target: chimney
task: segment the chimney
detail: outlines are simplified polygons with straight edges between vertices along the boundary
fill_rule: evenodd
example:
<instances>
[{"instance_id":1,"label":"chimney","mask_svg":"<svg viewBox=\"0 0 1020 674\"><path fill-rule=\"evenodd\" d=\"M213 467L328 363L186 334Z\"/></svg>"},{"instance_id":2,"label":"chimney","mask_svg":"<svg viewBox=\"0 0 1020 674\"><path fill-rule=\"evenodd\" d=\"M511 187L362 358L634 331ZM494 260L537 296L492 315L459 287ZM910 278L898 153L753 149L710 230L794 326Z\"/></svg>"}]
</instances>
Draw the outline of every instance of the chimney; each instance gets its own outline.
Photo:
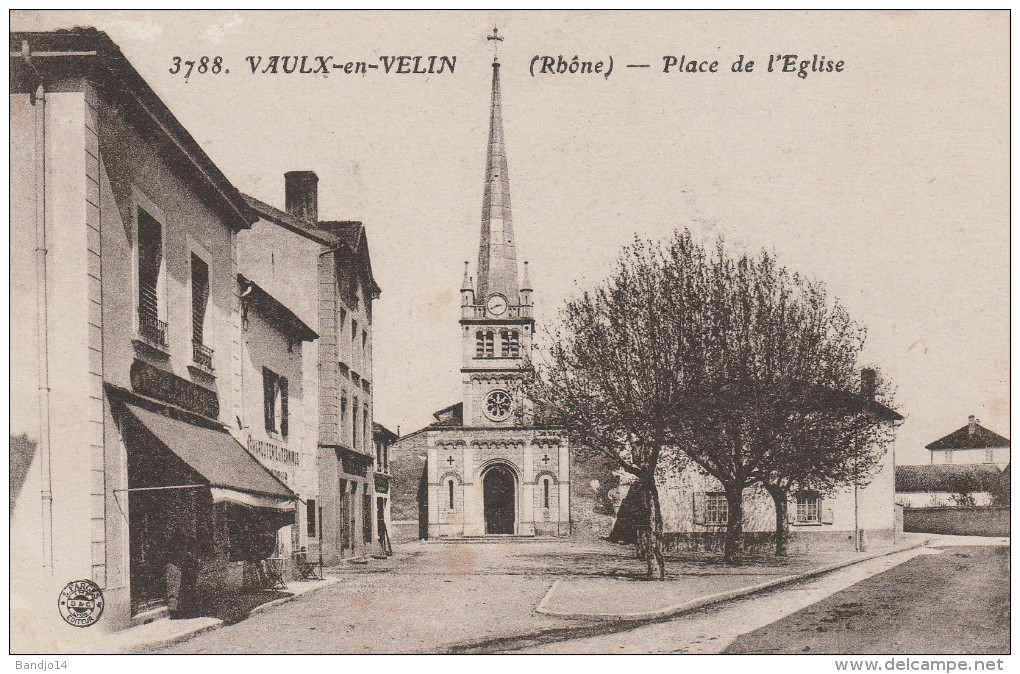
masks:
<instances>
[{"instance_id":1,"label":"chimney","mask_svg":"<svg viewBox=\"0 0 1020 674\"><path fill-rule=\"evenodd\" d=\"M973 436L977 430L978 420L975 415L970 415L968 418L968 435Z\"/></svg>"},{"instance_id":2,"label":"chimney","mask_svg":"<svg viewBox=\"0 0 1020 674\"><path fill-rule=\"evenodd\" d=\"M875 370L870 368L866 368L861 370L861 376L860 393L861 397L869 400L873 400L875 396L877 375Z\"/></svg>"},{"instance_id":3,"label":"chimney","mask_svg":"<svg viewBox=\"0 0 1020 674\"><path fill-rule=\"evenodd\" d=\"M314 171L291 171L285 173L285 201L286 213L314 224L318 222L317 197L317 189L318 177Z\"/></svg>"}]
</instances>

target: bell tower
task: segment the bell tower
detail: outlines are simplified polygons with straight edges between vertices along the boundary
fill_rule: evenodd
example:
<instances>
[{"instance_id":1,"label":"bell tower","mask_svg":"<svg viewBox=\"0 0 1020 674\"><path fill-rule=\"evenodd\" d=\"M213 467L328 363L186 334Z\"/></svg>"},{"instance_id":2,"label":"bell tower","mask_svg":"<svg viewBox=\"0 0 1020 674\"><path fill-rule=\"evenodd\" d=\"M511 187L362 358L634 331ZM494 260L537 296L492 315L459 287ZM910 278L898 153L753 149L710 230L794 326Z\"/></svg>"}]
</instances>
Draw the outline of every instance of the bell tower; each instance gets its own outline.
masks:
<instances>
[{"instance_id":1,"label":"bell tower","mask_svg":"<svg viewBox=\"0 0 1020 674\"><path fill-rule=\"evenodd\" d=\"M523 278L519 281L510 196L508 167L503 130L498 56L493 55L489 138L487 148L476 284L470 276L467 262L461 288L462 316L460 320L463 344L464 424L468 426L520 427L530 425L521 386L533 372L530 356L535 323L526 261ZM495 28L488 38L496 46L503 39Z\"/></svg>"}]
</instances>

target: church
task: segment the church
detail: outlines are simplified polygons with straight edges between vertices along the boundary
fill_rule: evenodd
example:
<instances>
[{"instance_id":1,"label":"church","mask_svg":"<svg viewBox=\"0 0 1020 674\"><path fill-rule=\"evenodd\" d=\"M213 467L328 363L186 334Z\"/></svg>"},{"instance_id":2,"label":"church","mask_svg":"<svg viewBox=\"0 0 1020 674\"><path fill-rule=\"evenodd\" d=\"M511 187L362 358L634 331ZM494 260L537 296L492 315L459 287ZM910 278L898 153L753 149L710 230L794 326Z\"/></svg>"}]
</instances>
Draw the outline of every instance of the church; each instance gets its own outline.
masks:
<instances>
[{"instance_id":1,"label":"church","mask_svg":"<svg viewBox=\"0 0 1020 674\"><path fill-rule=\"evenodd\" d=\"M484 536L567 536L570 532L570 468L568 439L562 432L537 425L523 390L534 373L530 356L535 328L531 287L526 262L520 279L516 253L502 119L498 57L493 62L489 136L476 281L470 275L467 262L460 290L461 312L459 331L462 344L462 401L434 412L435 422L396 441L392 453L411 459L414 470L404 472L404 479L417 478L417 537L430 539ZM408 507L403 514L409 520L413 515ZM502 40L495 30L490 40ZM406 494L414 486L402 485Z\"/></svg>"}]
</instances>

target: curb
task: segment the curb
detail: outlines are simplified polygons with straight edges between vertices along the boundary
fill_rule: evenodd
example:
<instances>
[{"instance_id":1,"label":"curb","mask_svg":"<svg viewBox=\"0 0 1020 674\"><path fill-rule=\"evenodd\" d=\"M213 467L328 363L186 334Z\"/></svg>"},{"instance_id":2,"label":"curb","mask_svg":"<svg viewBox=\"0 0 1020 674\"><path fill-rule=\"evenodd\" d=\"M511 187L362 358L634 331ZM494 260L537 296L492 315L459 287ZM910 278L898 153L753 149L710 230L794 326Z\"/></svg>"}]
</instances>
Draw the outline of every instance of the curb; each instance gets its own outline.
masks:
<instances>
[{"instance_id":1,"label":"curb","mask_svg":"<svg viewBox=\"0 0 1020 674\"><path fill-rule=\"evenodd\" d=\"M707 606L754 594L840 569L877 558L911 550L927 545L929 541L925 540L911 545L879 552L860 558L837 562L794 575L784 576L757 584L717 593L654 611L626 613L590 613L557 611L549 608L548 603L562 579L555 581L534 611L538 614L561 618L627 621L650 620L676 616Z\"/></svg>"},{"instance_id":2,"label":"curb","mask_svg":"<svg viewBox=\"0 0 1020 674\"><path fill-rule=\"evenodd\" d=\"M125 646L120 652L135 653L166 648L173 646L186 641L201 634L218 629L224 626L225 622L218 618L216 623L195 628L189 631L170 638Z\"/></svg>"},{"instance_id":3,"label":"curb","mask_svg":"<svg viewBox=\"0 0 1020 674\"><path fill-rule=\"evenodd\" d=\"M340 578L337 576L331 576L327 579L324 578L322 584L299 594L293 594L289 596L280 598L260 605L254 608L249 612L248 617L253 616L275 607L303 597L307 597L316 593L339 582Z\"/></svg>"},{"instance_id":4,"label":"curb","mask_svg":"<svg viewBox=\"0 0 1020 674\"><path fill-rule=\"evenodd\" d=\"M216 623L202 626L170 638L125 646L122 651L138 653L166 648L185 642L201 634L222 628L228 623L218 618ZM330 576L319 586L298 594L294 594L271 601L253 608L245 619L238 622L241 622L272 608L303 597L309 596L321 590L336 584L341 579L337 576Z\"/></svg>"}]
</instances>

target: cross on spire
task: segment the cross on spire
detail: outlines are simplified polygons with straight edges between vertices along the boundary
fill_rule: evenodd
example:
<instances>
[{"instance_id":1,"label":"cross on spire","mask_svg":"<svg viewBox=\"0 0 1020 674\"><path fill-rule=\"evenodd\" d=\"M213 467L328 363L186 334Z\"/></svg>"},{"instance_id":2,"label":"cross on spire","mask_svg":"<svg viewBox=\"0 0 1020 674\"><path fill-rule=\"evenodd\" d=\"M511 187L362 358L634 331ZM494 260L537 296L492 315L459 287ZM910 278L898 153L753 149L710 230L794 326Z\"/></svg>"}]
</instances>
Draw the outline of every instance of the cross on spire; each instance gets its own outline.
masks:
<instances>
[{"instance_id":1,"label":"cross on spire","mask_svg":"<svg viewBox=\"0 0 1020 674\"><path fill-rule=\"evenodd\" d=\"M497 27L494 26L492 35L487 36L487 40L493 42L494 56L494 62L498 62L498 43L503 41L503 37L499 36Z\"/></svg>"}]
</instances>

